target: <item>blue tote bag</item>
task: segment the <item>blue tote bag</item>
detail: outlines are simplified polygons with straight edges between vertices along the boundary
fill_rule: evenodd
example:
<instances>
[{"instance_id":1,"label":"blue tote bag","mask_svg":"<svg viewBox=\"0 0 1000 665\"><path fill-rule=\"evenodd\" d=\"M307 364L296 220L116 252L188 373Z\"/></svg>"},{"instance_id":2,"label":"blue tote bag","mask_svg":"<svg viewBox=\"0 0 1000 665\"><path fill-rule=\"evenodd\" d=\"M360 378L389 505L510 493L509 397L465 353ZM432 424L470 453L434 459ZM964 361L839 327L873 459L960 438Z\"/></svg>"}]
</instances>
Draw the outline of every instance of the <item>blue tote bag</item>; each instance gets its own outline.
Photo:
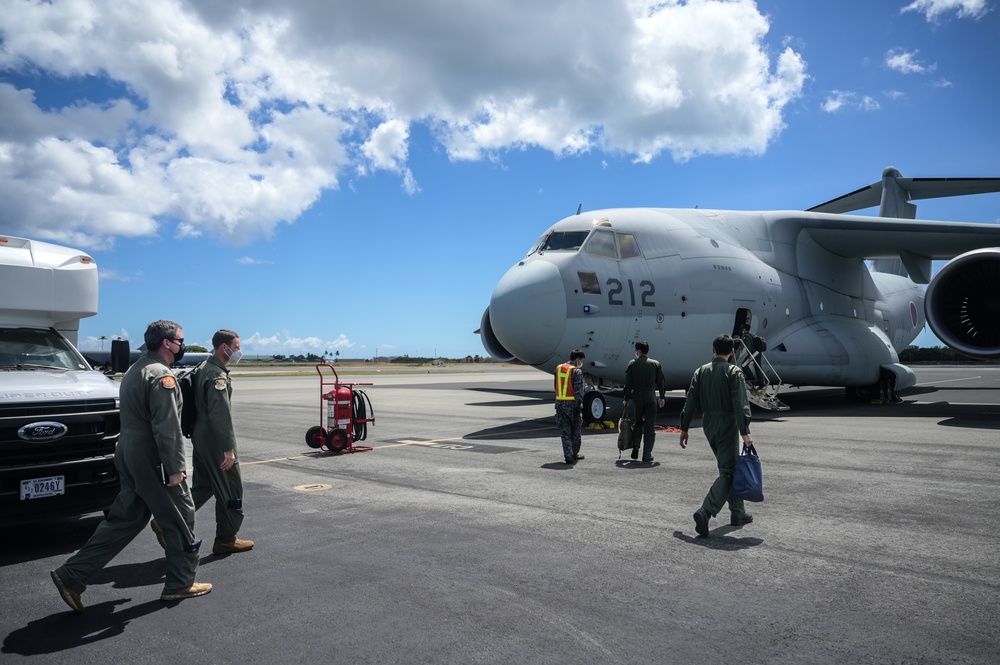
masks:
<instances>
[{"instance_id":1,"label":"blue tote bag","mask_svg":"<svg viewBox=\"0 0 1000 665\"><path fill-rule=\"evenodd\" d=\"M752 444L743 443L742 454L737 457L731 492L732 496L753 502L760 502L764 500L762 486L762 476L760 460Z\"/></svg>"}]
</instances>

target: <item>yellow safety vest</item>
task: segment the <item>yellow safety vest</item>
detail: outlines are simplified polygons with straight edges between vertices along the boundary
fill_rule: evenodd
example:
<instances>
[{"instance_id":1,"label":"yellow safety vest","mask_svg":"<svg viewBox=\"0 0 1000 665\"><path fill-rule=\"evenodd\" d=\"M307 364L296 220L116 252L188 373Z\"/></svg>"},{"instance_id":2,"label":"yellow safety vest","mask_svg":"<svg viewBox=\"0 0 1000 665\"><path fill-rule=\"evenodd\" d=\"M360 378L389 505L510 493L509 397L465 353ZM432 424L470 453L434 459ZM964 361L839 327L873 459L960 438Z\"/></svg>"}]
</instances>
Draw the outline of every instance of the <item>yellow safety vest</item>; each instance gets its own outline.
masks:
<instances>
[{"instance_id":1,"label":"yellow safety vest","mask_svg":"<svg viewBox=\"0 0 1000 665\"><path fill-rule=\"evenodd\" d=\"M575 400L575 395L572 383L572 371L577 368L572 364L565 363L558 366L556 370L555 383L556 401L570 401Z\"/></svg>"}]
</instances>

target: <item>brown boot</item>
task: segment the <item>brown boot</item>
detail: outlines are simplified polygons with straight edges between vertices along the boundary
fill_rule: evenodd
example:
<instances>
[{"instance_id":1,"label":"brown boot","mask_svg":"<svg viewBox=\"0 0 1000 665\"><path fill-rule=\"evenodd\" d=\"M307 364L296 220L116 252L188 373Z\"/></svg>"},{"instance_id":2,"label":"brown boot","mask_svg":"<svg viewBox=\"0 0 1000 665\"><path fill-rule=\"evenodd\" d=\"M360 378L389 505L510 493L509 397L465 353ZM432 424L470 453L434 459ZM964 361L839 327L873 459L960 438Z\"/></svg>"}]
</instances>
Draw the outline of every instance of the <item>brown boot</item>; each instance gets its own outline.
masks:
<instances>
[{"instance_id":1,"label":"brown boot","mask_svg":"<svg viewBox=\"0 0 1000 665\"><path fill-rule=\"evenodd\" d=\"M254 541L250 540L242 540L237 538L233 541L228 543L215 543L213 547L213 554L218 555L223 555L248 551L254 547Z\"/></svg>"},{"instance_id":2,"label":"brown boot","mask_svg":"<svg viewBox=\"0 0 1000 665\"><path fill-rule=\"evenodd\" d=\"M62 598L75 612L80 613L84 612L84 606L80 594L67 587L56 572L57 571L50 571L51 577Z\"/></svg>"},{"instance_id":3,"label":"brown boot","mask_svg":"<svg viewBox=\"0 0 1000 665\"><path fill-rule=\"evenodd\" d=\"M176 591L162 593L161 600L166 602L173 601L178 601L190 598L204 595L210 592L212 588L212 584L208 583L196 583L187 588Z\"/></svg>"}]
</instances>

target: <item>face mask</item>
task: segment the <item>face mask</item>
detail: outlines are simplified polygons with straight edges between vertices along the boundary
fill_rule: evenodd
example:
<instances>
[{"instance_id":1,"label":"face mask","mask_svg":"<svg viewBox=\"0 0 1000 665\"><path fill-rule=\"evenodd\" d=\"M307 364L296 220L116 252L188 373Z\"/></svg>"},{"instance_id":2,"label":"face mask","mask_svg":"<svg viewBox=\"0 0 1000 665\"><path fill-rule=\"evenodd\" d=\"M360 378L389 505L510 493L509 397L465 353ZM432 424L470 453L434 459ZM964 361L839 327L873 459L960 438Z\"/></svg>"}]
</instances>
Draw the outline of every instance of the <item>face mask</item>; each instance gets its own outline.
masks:
<instances>
[{"instance_id":1,"label":"face mask","mask_svg":"<svg viewBox=\"0 0 1000 665\"><path fill-rule=\"evenodd\" d=\"M184 343L178 343L179 348L174 354L174 363L180 362L184 355L186 349Z\"/></svg>"},{"instance_id":2,"label":"face mask","mask_svg":"<svg viewBox=\"0 0 1000 665\"><path fill-rule=\"evenodd\" d=\"M230 347L230 354L228 362L234 364L238 363L241 359L243 354L241 348L233 351Z\"/></svg>"}]
</instances>

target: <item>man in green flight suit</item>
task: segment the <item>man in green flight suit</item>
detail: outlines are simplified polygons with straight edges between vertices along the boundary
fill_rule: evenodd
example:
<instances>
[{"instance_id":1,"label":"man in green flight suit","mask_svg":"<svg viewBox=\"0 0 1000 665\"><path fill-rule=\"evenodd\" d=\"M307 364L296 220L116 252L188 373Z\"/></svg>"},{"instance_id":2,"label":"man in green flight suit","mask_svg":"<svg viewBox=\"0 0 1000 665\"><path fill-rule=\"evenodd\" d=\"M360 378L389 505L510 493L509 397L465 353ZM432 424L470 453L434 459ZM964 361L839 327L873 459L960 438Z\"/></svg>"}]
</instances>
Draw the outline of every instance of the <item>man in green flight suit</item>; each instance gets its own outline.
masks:
<instances>
[{"instance_id":1,"label":"man in green flight suit","mask_svg":"<svg viewBox=\"0 0 1000 665\"><path fill-rule=\"evenodd\" d=\"M127 371L120 384L120 436L115 455L115 466L120 476L121 489L108 514L82 549L50 574L64 601L76 612L84 612L81 596L89 580L129 544L154 515L161 528L166 552L166 582L160 600L175 601L210 593L212 584L194 582L201 542L194 534L194 506L186 479L181 419L182 399L177 381L169 366L181 359L185 351L183 331L175 322L160 320L149 325L143 338L148 352Z\"/></svg>"},{"instance_id":2,"label":"man in green flight suit","mask_svg":"<svg viewBox=\"0 0 1000 665\"><path fill-rule=\"evenodd\" d=\"M752 516L745 511L743 499L731 496L732 484L740 438L747 444L753 443L749 431L751 413L747 398L744 375L740 369L729 362L734 350L734 341L727 335L721 335L712 340L713 358L711 362L700 367L693 374L680 422L680 447L686 448L691 420L700 408L703 412L703 429L717 460L719 475L707 494L702 505L694 515L696 531L702 537L707 537L709 519L717 515L727 501L731 512L731 525L738 526L752 522Z\"/></svg>"},{"instance_id":3,"label":"man in green flight suit","mask_svg":"<svg viewBox=\"0 0 1000 665\"><path fill-rule=\"evenodd\" d=\"M623 408L627 411L629 401L634 398L634 409L636 420L633 431L634 435L631 459L638 459L639 445L644 442L642 463L649 463L653 462L652 453L655 436L655 423L657 408L663 408L665 401L666 384L660 363L656 360L648 358L649 346L645 340L635 343L636 358L630 361L626 369L626 376L623 397Z\"/></svg>"},{"instance_id":4,"label":"man in green flight suit","mask_svg":"<svg viewBox=\"0 0 1000 665\"><path fill-rule=\"evenodd\" d=\"M220 555L248 551L254 546L254 541L237 538L244 517L243 508L243 488L237 453L231 406L232 385L227 365L238 363L242 356L240 337L230 329L219 329L212 338L213 354L196 369L194 384L196 414L192 433L194 473L192 491L195 509L201 508L210 498L215 497L216 533L212 554Z\"/></svg>"},{"instance_id":5,"label":"man in green flight suit","mask_svg":"<svg viewBox=\"0 0 1000 665\"><path fill-rule=\"evenodd\" d=\"M752 389L758 389L767 385L766 380L762 379L762 373L758 366L760 354L756 349L754 340L754 336L750 331L749 325L744 323L741 328L739 341L746 351L746 357L742 362L746 375L750 382Z\"/></svg>"}]
</instances>

